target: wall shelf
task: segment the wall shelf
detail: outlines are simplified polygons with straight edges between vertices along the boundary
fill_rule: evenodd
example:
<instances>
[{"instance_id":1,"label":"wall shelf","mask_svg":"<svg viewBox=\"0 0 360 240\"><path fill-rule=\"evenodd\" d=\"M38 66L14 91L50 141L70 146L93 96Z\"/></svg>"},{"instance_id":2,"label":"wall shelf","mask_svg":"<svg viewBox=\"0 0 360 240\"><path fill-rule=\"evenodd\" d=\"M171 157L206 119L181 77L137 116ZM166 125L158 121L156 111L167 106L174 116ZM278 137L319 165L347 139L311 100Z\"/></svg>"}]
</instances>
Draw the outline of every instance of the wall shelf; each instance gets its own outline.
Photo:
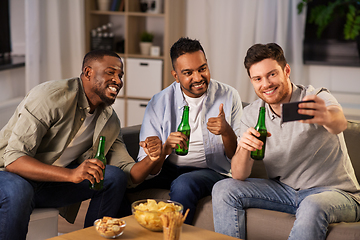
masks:
<instances>
[{"instance_id":1,"label":"wall shelf","mask_svg":"<svg viewBox=\"0 0 360 240\"><path fill-rule=\"evenodd\" d=\"M186 0L162 0L162 10L160 13L142 12L140 9L140 0L124 0L124 11L99 11L97 8L96 0L87 0L85 3L85 21L86 51L90 51L91 41L91 30L95 29L110 22L112 23L115 41L122 45L123 52L117 51L124 61L125 68L124 83L124 87L119 95L116 103L114 109L119 111L120 118L123 126L130 126L133 117L128 114L134 109L130 109L135 105L127 106L135 101L140 101L142 106L151 99L129 94L126 86L130 85L128 81L128 76L133 75L129 72L127 64L128 60L133 59L142 59L149 62L162 60L161 75L160 79L150 79L146 77L142 79L135 79L140 82L138 88L144 87L150 81L154 81L154 85L161 86L160 90L170 85L174 80L171 74L172 67L169 53L171 45L185 34L185 8ZM153 46L160 46L160 56L141 55L140 50L140 34L145 30L154 33L154 39ZM158 93L153 92L149 89L149 96ZM141 119L136 119L136 122L142 122L142 116ZM140 118L140 116L134 116L134 118ZM147 81L142 83L140 81Z\"/></svg>"}]
</instances>

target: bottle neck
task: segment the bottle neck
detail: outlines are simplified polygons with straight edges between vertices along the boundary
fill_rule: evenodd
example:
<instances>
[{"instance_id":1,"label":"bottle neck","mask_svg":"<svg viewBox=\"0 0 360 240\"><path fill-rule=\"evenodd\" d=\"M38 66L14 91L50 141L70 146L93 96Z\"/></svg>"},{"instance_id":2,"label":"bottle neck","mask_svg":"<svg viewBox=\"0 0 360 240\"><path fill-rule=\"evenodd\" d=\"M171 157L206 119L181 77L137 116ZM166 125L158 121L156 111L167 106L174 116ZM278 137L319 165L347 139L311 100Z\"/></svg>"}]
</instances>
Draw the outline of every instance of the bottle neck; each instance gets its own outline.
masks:
<instances>
[{"instance_id":1,"label":"bottle neck","mask_svg":"<svg viewBox=\"0 0 360 240\"><path fill-rule=\"evenodd\" d=\"M260 107L258 120L257 125L259 128L260 126L265 128L265 107Z\"/></svg>"},{"instance_id":2,"label":"bottle neck","mask_svg":"<svg viewBox=\"0 0 360 240\"><path fill-rule=\"evenodd\" d=\"M188 123L189 121L189 106L184 106L184 109L182 118L182 122L184 123Z\"/></svg>"},{"instance_id":3,"label":"bottle neck","mask_svg":"<svg viewBox=\"0 0 360 240\"><path fill-rule=\"evenodd\" d=\"M99 142L98 148L96 156L99 156L104 155L105 149L105 137L103 136L101 136Z\"/></svg>"}]
</instances>

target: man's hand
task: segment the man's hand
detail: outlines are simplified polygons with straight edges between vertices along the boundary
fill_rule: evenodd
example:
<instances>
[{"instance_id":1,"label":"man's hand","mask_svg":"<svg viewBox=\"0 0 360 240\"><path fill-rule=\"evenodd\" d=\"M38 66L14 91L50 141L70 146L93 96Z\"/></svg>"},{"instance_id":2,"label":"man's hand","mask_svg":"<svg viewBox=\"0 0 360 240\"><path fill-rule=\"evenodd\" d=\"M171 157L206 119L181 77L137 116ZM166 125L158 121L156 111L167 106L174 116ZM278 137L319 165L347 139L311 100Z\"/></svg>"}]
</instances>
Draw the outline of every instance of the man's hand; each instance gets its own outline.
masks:
<instances>
[{"instance_id":1,"label":"man's hand","mask_svg":"<svg viewBox=\"0 0 360 240\"><path fill-rule=\"evenodd\" d=\"M143 148L145 152L149 157L151 161L156 161L160 158L162 149L162 143L158 136L150 136L145 139L145 141L142 141L138 144Z\"/></svg>"},{"instance_id":2,"label":"man's hand","mask_svg":"<svg viewBox=\"0 0 360 240\"><path fill-rule=\"evenodd\" d=\"M244 131L244 133L240 139L238 144L239 144L241 148L245 149L251 152L252 151L259 150L262 148L263 142L260 140L256 138L260 136L260 133L257 131L252 127L249 127L245 133ZM272 136L271 135L268 131L268 137Z\"/></svg>"},{"instance_id":3,"label":"man's hand","mask_svg":"<svg viewBox=\"0 0 360 240\"><path fill-rule=\"evenodd\" d=\"M187 136L180 132L171 132L169 136L163 146L163 152L166 156L167 155L171 154L172 150L178 147L176 146L178 145L182 148L188 149L187 148L187 140L188 140Z\"/></svg>"},{"instance_id":4,"label":"man's hand","mask_svg":"<svg viewBox=\"0 0 360 240\"><path fill-rule=\"evenodd\" d=\"M219 109L219 115L216 117L209 118L208 122L207 123L207 129L212 133L216 135L224 135L227 133L227 129L231 128L227 122L225 118L225 114L223 108L223 104L220 104Z\"/></svg>"},{"instance_id":5,"label":"man's hand","mask_svg":"<svg viewBox=\"0 0 360 240\"><path fill-rule=\"evenodd\" d=\"M315 123L321 125L326 125L327 121L331 120L330 119L329 114L330 114L325 104L324 100L319 97L316 95L312 95L310 96L306 96L301 100L305 101L312 100L315 102L311 102L303 103L299 104L299 108L298 113L301 114L314 116L314 118L306 120L300 120L300 122L305 123Z\"/></svg>"},{"instance_id":6,"label":"man's hand","mask_svg":"<svg viewBox=\"0 0 360 240\"><path fill-rule=\"evenodd\" d=\"M342 110L340 106L334 105L326 106L325 101L316 95L305 96L302 100L304 101L308 100L312 100L315 102L311 102L303 103L299 104L299 108L298 113L308 115L314 116L314 118L305 120L300 120L300 122L305 123L312 124L316 124L324 126L330 133L337 134L345 130L347 126L347 122Z\"/></svg>"},{"instance_id":7,"label":"man's hand","mask_svg":"<svg viewBox=\"0 0 360 240\"><path fill-rule=\"evenodd\" d=\"M103 163L100 160L96 159L87 159L76 168L72 169L71 176L71 182L75 183L79 183L86 179L90 181L93 185L96 182L94 181L99 182L103 179L103 175L102 171L105 167Z\"/></svg>"}]
</instances>

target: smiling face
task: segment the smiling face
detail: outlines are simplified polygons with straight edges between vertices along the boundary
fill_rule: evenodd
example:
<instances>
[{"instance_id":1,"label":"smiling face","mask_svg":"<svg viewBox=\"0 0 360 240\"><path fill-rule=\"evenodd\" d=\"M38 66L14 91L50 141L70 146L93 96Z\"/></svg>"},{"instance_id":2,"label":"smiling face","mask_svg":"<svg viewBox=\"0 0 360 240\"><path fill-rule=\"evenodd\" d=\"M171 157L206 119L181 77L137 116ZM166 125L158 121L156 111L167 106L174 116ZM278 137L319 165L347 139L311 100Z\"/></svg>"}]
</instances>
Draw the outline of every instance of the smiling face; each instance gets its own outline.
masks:
<instances>
[{"instance_id":1,"label":"smiling face","mask_svg":"<svg viewBox=\"0 0 360 240\"><path fill-rule=\"evenodd\" d=\"M266 102L271 105L278 105L278 106L282 103L289 102L291 96L292 90L292 86L289 78L291 70L289 64L286 64L283 70L277 61L269 58L263 60L252 65L249 69L249 75L255 91L258 96Z\"/></svg>"},{"instance_id":2,"label":"smiling face","mask_svg":"<svg viewBox=\"0 0 360 240\"><path fill-rule=\"evenodd\" d=\"M102 103L109 105L113 104L119 92L123 85L122 77L124 73L123 70L123 64L120 58L115 57L111 56L103 56L102 58L91 61L84 69L84 73L83 74L87 81L83 81L84 85L85 92L90 104L91 108L95 107Z\"/></svg>"},{"instance_id":3,"label":"smiling face","mask_svg":"<svg viewBox=\"0 0 360 240\"><path fill-rule=\"evenodd\" d=\"M182 90L186 95L190 97L195 98L202 96L206 91L208 87L210 80L210 73L204 53L200 51L190 53L186 53L178 57L175 62L174 67L175 70L172 71L172 74L176 80L180 85Z\"/></svg>"}]
</instances>

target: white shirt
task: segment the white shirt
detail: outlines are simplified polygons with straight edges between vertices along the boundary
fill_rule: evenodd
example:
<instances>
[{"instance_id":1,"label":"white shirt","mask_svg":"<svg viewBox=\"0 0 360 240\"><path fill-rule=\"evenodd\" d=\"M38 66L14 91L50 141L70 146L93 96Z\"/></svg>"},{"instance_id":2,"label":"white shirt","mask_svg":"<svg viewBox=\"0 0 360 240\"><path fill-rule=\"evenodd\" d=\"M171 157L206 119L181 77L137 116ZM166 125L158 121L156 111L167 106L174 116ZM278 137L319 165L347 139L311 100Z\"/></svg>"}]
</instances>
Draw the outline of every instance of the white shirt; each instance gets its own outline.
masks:
<instances>
[{"instance_id":1,"label":"white shirt","mask_svg":"<svg viewBox=\"0 0 360 240\"><path fill-rule=\"evenodd\" d=\"M190 166L202 168L207 168L206 158L205 153L203 142L203 136L201 122L201 112L203 104L206 94L204 94L198 98L191 98L184 94L185 100L189 106L189 122L191 130L190 134L189 145L189 149L188 154L184 156L180 156L173 152L169 157L169 161L179 166Z\"/></svg>"}]
</instances>

